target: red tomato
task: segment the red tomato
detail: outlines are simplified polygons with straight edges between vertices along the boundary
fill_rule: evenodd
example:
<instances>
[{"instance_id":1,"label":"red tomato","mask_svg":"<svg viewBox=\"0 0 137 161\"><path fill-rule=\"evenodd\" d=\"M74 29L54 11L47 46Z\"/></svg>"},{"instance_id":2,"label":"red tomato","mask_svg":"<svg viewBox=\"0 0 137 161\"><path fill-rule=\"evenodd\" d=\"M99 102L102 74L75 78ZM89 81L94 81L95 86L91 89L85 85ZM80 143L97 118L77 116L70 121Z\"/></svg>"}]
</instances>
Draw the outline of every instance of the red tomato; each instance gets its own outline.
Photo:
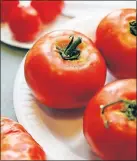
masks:
<instances>
[{"instance_id":1,"label":"red tomato","mask_svg":"<svg viewBox=\"0 0 137 161\"><path fill-rule=\"evenodd\" d=\"M108 67L114 76L121 79L122 78L136 78L136 40L137 32L136 13L136 9L120 9L122 10L117 10L107 15L100 23L97 29L96 36L96 44L98 48L104 57L108 65Z\"/></svg>"},{"instance_id":2,"label":"red tomato","mask_svg":"<svg viewBox=\"0 0 137 161\"><path fill-rule=\"evenodd\" d=\"M136 160L136 121L137 115L136 92L136 79L126 79L124 80L119 80L111 83L107 85L96 94L91 100L86 110L84 117L84 133L87 140L93 149L93 151L97 153L103 160Z\"/></svg>"},{"instance_id":3,"label":"red tomato","mask_svg":"<svg viewBox=\"0 0 137 161\"><path fill-rule=\"evenodd\" d=\"M44 104L50 107L57 108L77 108L85 106L89 100L104 84L106 77L106 66L104 60L97 49L95 47L91 40L82 34L74 31L66 30L58 30L60 31L55 31L47 34L38 41L28 53L26 58L25 65L25 77L28 84L37 99Z\"/></svg>"},{"instance_id":4,"label":"red tomato","mask_svg":"<svg viewBox=\"0 0 137 161\"><path fill-rule=\"evenodd\" d=\"M21 125L14 121L4 117L2 117L1 120L1 159L4 160L45 160L46 158L45 153L41 147L39 145L27 132Z\"/></svg>"},{"instance_id":5,"label":"red tomato","mask_svg":"<svg viewBox=\"0 0 137 161\"><path fill-rule=\"evenodd\" d=\"M62 0L55 1L51 0L47 1L48 0L43 1L39 0L32 0L31 5L37 10L40 15L41 19L43 22L44 23L49 23L53 21L58 15L60 15L61 12L64 6L64 1Z\"/></svg>"},{"instance_id":6,"label":"red tomato","mask_svg":"<svg viewBox=\"0 0 137 161\"><path fill-rule=\"evenodd\" d=\"M9 22L9 26L16 40L24 42L26 41L30 41L34 40L36 36L40 30L41 25L41 21L39 16L37 12L33 7L29 6L18 6L11 14Z\"/></svg>"},{"instance_id":7,"label":"red tomato","mask_svg":"<svg viewBox=\"0 0 137 161\"><path fill-rule=\"evenodd\" d=\"M19 1L17 0L2 0L0 1L1 11L1 22L8 22L10 14L13 8L14 9L15 9L19 3Z\"/></svg>"}]
</instances>

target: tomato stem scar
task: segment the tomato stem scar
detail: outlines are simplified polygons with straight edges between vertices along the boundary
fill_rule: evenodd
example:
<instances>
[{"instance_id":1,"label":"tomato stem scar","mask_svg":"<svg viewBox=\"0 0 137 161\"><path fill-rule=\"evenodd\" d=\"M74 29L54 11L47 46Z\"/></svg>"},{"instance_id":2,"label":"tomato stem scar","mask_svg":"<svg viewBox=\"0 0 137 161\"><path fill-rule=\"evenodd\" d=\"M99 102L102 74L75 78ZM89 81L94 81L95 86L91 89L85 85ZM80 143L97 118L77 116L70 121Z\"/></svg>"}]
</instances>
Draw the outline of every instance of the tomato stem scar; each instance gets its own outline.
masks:
<instances>
[{"instance_id":1,"label":"tomato stem scar","mask_svg":"<svg viewBox=\"0 0 137 161\"><path fill-rule=\"evenodd\" d=\"M80 54L81 51L78 49L77 50L78 45L82 43L82 40L79 36L74 42L74 36L70 36L71 39L69 43L65 49L59 48L61 47L56 46L57 51L61 56L64 60L74 60L79 58Z\"/></svg>"},{"instance_id":2,"label":"tomato stem scar","mask_svg":"<svg viewBox=\"0 0 137 161\"><path fill-rule=\"evenodd\" d=\"M110 106L115 105L113 104L124 103L124 107L121 111L122 113L126 113L125 114L128 118L130 120L135 120L137 117L137 105L136 100L128 100L122 99L108 104L106 105L102 105L100 106L101 110L101 114L104 115L105 111L105 109L109 107ZM104 122L105 128L106 126L106 121L107 123L107 127L109 123L105 118Z\"/></svg>"},{"instance_id":3,"label":"tomato stem scar","mask_svg":"<svg viewBox=\"0 0 137 161\"><path fill-rule=\"evenodd\" d=\"M130 29L130 33L135 36L137 36L137 22L135 21L131 21L130 23L129 21Z\"/></svg>"}]
</instances>

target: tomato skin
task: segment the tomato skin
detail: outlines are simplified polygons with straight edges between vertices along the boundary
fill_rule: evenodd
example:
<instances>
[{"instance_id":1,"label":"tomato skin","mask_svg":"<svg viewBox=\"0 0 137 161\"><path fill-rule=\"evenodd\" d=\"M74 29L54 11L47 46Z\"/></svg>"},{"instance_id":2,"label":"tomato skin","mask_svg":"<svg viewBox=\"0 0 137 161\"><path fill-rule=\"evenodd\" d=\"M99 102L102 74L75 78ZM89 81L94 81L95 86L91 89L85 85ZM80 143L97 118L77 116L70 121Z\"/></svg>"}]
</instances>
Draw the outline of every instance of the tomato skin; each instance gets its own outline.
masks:
<instances>
[{"instance_id":1,"label":"tomato skin","mask_svg":"<svg viewBox=\"0 0 137 161\"><path fill-rule=\"evenodd\" d=\"M77 108L85 106L91 97L104 85L106 77L106 66L104 60L97 49L95 47L91 40L82 34L75 31L65 30L55 31L47 34L38 41L28 53L26 59L24 68L26 81L31 89L32 89L33 93L38 100L49 107L62 109L69 108ZM55 52L55 48L57 42L62 41L61 45L67 40L69 40L70 35L74 35L76 37L82 37L85 51L81 48L81 58L77 60L63 60L59 53Z\"/></svg>"},{"instance_id":2,"label":"tomato skin","mask_svg":"<svg viewBox=\"0 0 137 161\"><path fill-rule=\"evenodd\" d=\"M40 15L42 22L46 24L50 23L55 20L58 15L60 15L62 10L64 6L64 1L62 0L55 1L49 0L51 1L44 0L46 1L36 0L32 0L31 5L37 10Z\"/></svg>"},{"instance_id":3,"label":"tomato skin","mask_svg":"<svg viewBox=\"0 0 137 161\"><path fill-rule=\"evenodd\" d=\"M116 101L122 98L127 99L136 100L136 79L126 79L124 80L118 80L107 85L97 93L97 95L92 98L85 112L84 119L84 134L88 142L91 146L96 154L104 160L136 160L136 120L132 121L128 120L127 116L120 111L122 107L119 105L115 105L111 106L106 109L106 116L110 124L108 128L105 128L103 120L101 116L101 112L100 105L105 105L114 101Z\"/></svg>"},{"instance_id":4,"label":"tomato skin","mask_svg":"<svg viewBox=\"0 0 137 161\"><path fill-rule=\"evenodd\" d=\"M122 10L117 10L109 14L102 20L98 26L96 33L96 45L104 57L108 65L108 67L112 74L119 79L130 78L136 78L136 36L131 34L130 31L129 22L134 20L135 22L136 20L136 9L120 9Z\"/></svg>"},{"instance_id":5,"label":"tomato skin","mask_svg":"<svg viewBox=\"0 0 137 161\"><path fill-rule=\"evenodd\" d=\"M19 41L24 42L33 41L40 30L41 28L41 21L39 16L37 12L33 7L29 6L18 6L11 14L9 21L9 26L11 30L13 33L15 39Z\"/></svg>"},{"instance_id":6,"label":"tomato skin","mask_svg":"<svg viewBox=\"0 0 137 161\"><path fill-rule=\"evenodd\" d=\"M1 22L8 22L10 14L12 11L12 9L15 9L19 3L19 1L17 0L6 0L8 1L4 0L2 0L0 1L1 11Z\"/></svg>"},{"instance_id":7,"label":"tomato skin","mask_svg":"<svg viewBox=\"0 0 137 161\"><path fill-rule=\"evenodd\" d=\"M27 132L22 125L10 119L5 117L1 117L1 159L4 160L45 160L46 158L45 153L41 147L39 145Z\"/></svg>"}]
</instances>

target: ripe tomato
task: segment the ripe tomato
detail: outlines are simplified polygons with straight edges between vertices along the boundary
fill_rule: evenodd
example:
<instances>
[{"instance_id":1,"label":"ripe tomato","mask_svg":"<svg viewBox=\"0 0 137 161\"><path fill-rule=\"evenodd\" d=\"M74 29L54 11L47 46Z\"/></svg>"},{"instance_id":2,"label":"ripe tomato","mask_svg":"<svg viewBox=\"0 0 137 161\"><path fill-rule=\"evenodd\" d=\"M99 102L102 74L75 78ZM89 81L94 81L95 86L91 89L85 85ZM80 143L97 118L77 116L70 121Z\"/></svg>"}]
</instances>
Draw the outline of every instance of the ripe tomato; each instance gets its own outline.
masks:
<instances>
[{"instance_id":1,"label":"ripe tomato","mask_svg":"<svg viewBox=\"0 0 137 161\"><path fill-rule=\"evenodd\" d=\"M13 8L14 9L15 9L19 3L19 1L17 0L2 0L0 1L1 11L1 22L8 22L10 14Z\"/></svg>"},{"instance_id":2,"label":"ripe tomato","mask_svg":"<svg viewBox=\"0 0 137 161\"><path fill-rule=\"evenodd\" d=\"M96 34L96 45L104 57L108 65L108 67L114 76L121 79L122 78L136 78L136 40L137 32L136 13L136 9L120 9L122 10L117 10L107 15L100 23L97 29Z\"/></svg>"},{"instance_id":3,"label":"ripe tomato","mask_svg":"<svg viewBox=\"0 0 137 161\"><path fill-rule=\"evenodd\" d=\"M29 6L18 6L11 14L9 22L9 26L16 40L24 42L26 41L30 41L34 40L37 34L40 30L41 25L41 21L39 16L37 12L33 7Z\"/></svg>"},{"instance_id":4,"label":"ripe tomato","mask_svg":"<svg viewBox=\"0 0 137 161\"><path fill-rule=\"evenodd\" d=\"M31 5L37 10L40 15L41 19L43 22L44 23L49 23L53 21L61 12L64 6L64 1L62 0L55 1L51 0L47 1L48 0L43 1L39 0L32 0Z\"/></svg>"},{"instance_id":5,"label":"ripe tomato","mask_svg":"<svg viewBox=\"0 0 137 161\"><path fill-rule=\"evenodd\" d=\"M25 77L28 84L37 99L44 104L50 107L57 108L77 108L85 106L89 100L104 84L106 77L106 66L104 60L97 49L95 47L91 40L82 34L74 31L66 30L58 30L60 31L55 31L47 34L38 41L32 48L28 53L26 58L25 65Z\"/></svg>"},{"instance_id":6,"label":"ripe tomato","mask_svg":"<svg viewBox=\"0 0 137 161\"><path fill-rule=\"evenodd\" d=\"M1 159L4 160L45 160L46 158L45 153L43 150L36 141L32 138L30 134L27 133L23 126L22 126L18 123L14 121L4 117L1 117Z\"/></svg>"},{"instance_id":7,"label":"ripe tomato","mask_svg":"<svg viewBox=\"0 0 137 161\"><path fill-rule=\"evenodd\" d=\"M107 85L96 94L91 100L86 110L84 117L84 133L87 140L93 149L93 151L97 153L103 160L135 160L136 158L136 121L137 115L136 92L136 79L125 79L123 80L118 80Z\"/></svg>"}]
</instances>

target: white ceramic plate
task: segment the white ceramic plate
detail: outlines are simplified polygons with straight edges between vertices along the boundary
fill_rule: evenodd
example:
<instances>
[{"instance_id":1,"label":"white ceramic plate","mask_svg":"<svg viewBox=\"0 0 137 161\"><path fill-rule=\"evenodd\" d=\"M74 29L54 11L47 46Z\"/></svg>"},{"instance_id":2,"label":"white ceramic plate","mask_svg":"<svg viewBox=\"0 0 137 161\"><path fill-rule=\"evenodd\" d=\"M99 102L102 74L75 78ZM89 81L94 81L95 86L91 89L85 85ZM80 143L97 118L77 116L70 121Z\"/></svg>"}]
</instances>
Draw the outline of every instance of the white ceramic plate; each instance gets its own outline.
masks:
<instances>
[{"instance_id":1,"label":"white ceramic plate","mask_svg":"<svg viewBox=\"0 0 137 161\"><path fill-rule=\"evenodd\" d=\"M30 42L20 42L14 39L13 35L8 25L9 24L2 24L1 27L1 41L6 44L11 46L20 48L25 49L30 49L37 40L38 39L43 35L48 32L53 31L51 30L58 29L60 27L60 23L61 24L68 21L69 19L70 21L70 18L62 15L60 16L56 19L56 21L51 24L44 27L43 28L42 30L34 41Z\"/></svg>"},{"instance_id":2,"label":"white ceramic plate","mask_svg":"<svg viewBox=\"0 0 137 161\"><path fill-rule=\"evenodd\" d=\"M65 111L61 110L52 110L42 105L38 102L36 100L32 95L30 90L27 85L24 78L24 63L25 57L20 66L15 80L13 97L15 110L18 120L28 131L34 138L44 149L47 154L49 160L94 160L99 159L95 155L90 149L83 135L82 126L82 121L84 109L72 110ZM63 29L73 29L81 32L92 38L94 41L94 35L96 26L100 20L107 12L98 14L93 12L92 17L86 17L85 19L77 20L73 20L69 22L62 26ZM108 72L106 83L115 80Z\"/></svg>"}]
</instances>

